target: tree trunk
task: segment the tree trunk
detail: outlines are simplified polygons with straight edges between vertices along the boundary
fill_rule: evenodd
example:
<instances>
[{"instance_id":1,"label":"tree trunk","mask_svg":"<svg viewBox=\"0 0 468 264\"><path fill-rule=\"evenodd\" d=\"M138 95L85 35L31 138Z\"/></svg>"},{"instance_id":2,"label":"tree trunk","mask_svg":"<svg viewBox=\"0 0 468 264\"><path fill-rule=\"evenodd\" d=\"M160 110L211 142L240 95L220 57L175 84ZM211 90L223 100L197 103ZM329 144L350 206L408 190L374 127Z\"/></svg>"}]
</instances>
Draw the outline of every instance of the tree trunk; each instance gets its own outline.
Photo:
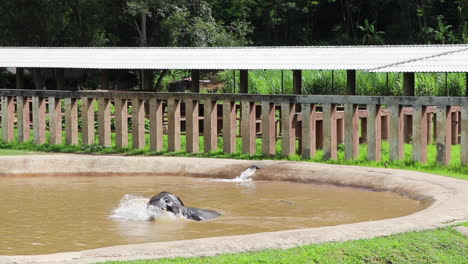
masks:
<instances>
[{"instance_id":1,"label":"tree trunk","mask_svg":"<svg viewBox=\"0 0 468 264\"><path fill-rule=\"evenodd\" d=\"M154 88L155 91L161 91L162 81L164 77L168 72L168 70L162 70L162 71L159 76L155 85Z\"/></svg>"}]
</instances>

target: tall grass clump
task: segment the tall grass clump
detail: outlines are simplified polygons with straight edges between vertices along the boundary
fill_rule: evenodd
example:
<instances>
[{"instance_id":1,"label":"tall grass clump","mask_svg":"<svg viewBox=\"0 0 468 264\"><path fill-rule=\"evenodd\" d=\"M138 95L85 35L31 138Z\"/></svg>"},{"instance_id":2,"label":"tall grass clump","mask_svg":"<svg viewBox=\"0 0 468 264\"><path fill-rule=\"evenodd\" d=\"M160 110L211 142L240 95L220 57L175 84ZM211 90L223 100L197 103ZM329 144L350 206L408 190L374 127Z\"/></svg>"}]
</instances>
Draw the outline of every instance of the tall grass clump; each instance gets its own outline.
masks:
<instances>
[{"instance_id":1,"label":"tall grass clump","mask_svg":"<svg viewBox=\"0 0 468 264\"><path fill-rule=\"evenodd\" d=\"M465 95L466 83L464 73L415 73L415 96L461 96ZM357 95L380 96L400 96L404 95L403 88L403 73L370 73L363 71L357 71L356 82ZM346 93L347 74L345 70L304 70L302 74L303 82L302 94L343 95ZM249 93L256 94L293 94L293 75L291 70L253 70L249 72ZM239 91L239 71L228 70L219 72L217 77L225 82L225 87L217 92L235 93Z\"/></svg>"}]
</instances>

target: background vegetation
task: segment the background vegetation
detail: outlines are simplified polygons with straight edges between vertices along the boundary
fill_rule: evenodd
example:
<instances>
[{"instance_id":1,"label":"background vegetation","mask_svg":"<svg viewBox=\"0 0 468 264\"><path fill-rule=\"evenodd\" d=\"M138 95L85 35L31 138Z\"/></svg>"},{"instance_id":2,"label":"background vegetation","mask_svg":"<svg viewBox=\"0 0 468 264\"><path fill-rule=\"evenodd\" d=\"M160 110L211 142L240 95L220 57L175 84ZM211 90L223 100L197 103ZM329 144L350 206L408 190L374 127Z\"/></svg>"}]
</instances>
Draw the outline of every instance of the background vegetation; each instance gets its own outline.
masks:
<instances>
[{"instance_id":1,"label":"background vegetation","mask_svg":"<svg viewBox=\"0 0 468 264\"><path fill-rule=\"evenodd\" d=\"M5 46L151 46L160 47L183 46L262 46L297 45L424 44L468 43L468 1L464 0L280 0L265 1L245 0L29 0L3 0L0 6L0 45ZM464 93L465 77L461 74L425 74L418 74L416 95L460 95ZM358 73L358 93L364 95L401 95L402 77L397 74L378 74ZM316 71L305 74L304 93L343 94L345 82L345 72L341 71ZM250 74L251 93L289 93L292 88L291 73L285 70L282 84L280 71L257 71ZM119 89L138 89L140 72L136 71L114 70L111 75L111 87ZM162 70L155 72L154 90L165 90L169 82L189 76L188 71L172 71ZM232 71L204 73L202 77L226 82L224 92L235 91ZM99 72L90 71L78 83L80 89L98 89ZM54 74L51 70L31 69L32 77L43 83ZM0 69L0 87L12 87L14 79Z\"/></svg>"}]
</instances>

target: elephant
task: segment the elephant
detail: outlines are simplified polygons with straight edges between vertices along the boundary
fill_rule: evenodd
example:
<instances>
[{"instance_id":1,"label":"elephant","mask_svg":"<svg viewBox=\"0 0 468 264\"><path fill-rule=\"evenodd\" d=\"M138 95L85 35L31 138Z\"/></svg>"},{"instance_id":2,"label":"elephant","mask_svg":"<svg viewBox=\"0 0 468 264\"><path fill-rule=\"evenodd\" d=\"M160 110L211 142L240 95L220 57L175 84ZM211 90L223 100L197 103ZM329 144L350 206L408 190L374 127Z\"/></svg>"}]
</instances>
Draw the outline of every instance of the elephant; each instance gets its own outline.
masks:
<instances>
[{"instance_id":1,"label":"elephant","mask_svg":"<svg viewBox=\"0 0 468 264\"><path fill-rule=\"evenodd\" d=\"M162 210L170 212L176 215L180 214L186 218L192 220L198 221L202 221L212 219L217 217L222 214L212 210L201 209L192 207L186 207L180 198L173 194L169 192L164 191L152 197L146 206L153 206Z\"/></svg>"}]
</instances>

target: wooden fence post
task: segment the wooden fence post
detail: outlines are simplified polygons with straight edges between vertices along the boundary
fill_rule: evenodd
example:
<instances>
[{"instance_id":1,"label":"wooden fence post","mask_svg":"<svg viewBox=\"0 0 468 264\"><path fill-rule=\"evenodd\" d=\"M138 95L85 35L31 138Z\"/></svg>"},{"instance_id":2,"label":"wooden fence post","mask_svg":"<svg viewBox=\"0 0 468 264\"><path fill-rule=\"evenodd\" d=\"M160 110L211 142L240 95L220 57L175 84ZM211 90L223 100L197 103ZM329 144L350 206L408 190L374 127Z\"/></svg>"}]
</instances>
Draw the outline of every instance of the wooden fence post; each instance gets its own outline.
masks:
<instances>
[{"instance_id":1,"label":"wooden fence post","mask_svg":"<svg viewBox=\"0 0 468 264\"><path fill-rule=\"evenodd\" d=\"M145 111L144 100L138 99L139 98L136 98L132 99L132 143L133 141L132 147L136 149L143 149L145 146Z\"/></svg>"},{"instance_id":2,"label":"wooden fence post","mask_svg":"<svg viewBox=\"0 0 468 264\"><path fill-rule=\"evenodd\" d=\"M337 139L336 108L336 104L322 104L323 114L323 145L324 159L328 160L331 159L337 159Z\"/></svg>"},{"instance_id":3,"label":"wooden fence post","mask_svg":"<svg viewBox=\"0 0 468 264\"><path fill-rule=\"evenodd\" d=\"M390 114L390 133L389 137L390 153L390 160L396 160L404 158L404 149L403 128L404 124L403 119L404 121L403 107L397 104L393 104L389 106Z\"/></svg>"},{"instance_id":4,"label":"wooden fence post","mask_svg":"<svg viewBox=\"0 0 468 264\"><path fill-rule=\"evenodd\" d=\"M18 137L18 141L21 142L26 142L30 140L30 109L29 98L27 97L17 96L16 101L17 99L17 121Z\"/></svg>"},{"instance_id":5,"label":"wooden fence post","mask_svg":"<svg viewBox=\"0 0 468 264\"><path fill-rule=\"evenodd\" d=\"M65 98L65 118L66 144L73 145L77 145L78 143L78 110L77 99L75 98Z\"/></svg>"},{"instance_id":6,"label":"wooden fence post","mask_svg":"<svg viewBox=\"0 0 468 264\"><path fill-rule=\"evenodd\" d=\"M42 98L35 96L36 97L32 97L33 105L33 121L34 143L37 144L44 144L46 141L46 133L45 112L46 106L44 97Z\"/></svg>"},{"instance_id":7,"label":"wooden fence post","mask_svg":"<svg viewBox=\"0 0 468 264\"><path fill-rule=\"evenodd\" d=\"M199 153L199 101L190 99L185 100L185 105L186 127L186 149L188 153Z\"/></svg>"},{"instance_id":8,"label":"wooden fence post","mask_svg":"<svg viewBox=\"0 0 468 264\"><path fill-rule=\"evenodd\" d=\"M168 150L171 151L180 151L181 146L180 143L180 130L181 132L180 123L180 100L177 100L173 98L169 98L168 101Z\"/></svg>"},{"instance_id":9,"label":"wooden fence post","mask_svg":"<svg viewBox=\"0 0 468 264\"><path fill-rule=\"evenodd\" d=\"M438 163L444 165L449 165L451 158L451 127L452 129L451 122L451 107L444 105L438 105L437 107L436 120L436 124L437 128L436 133L436 158Z\"/></svg>"},{"instance_id":10,"label":"wooden fence post","mask_svg":"<svg viewBox=\"0 0 468 264\"><path fill-rule=\"evenodd\" d=\"M261 110L262 128L262 153L265 155L275 155L276 149L275 150L276 141L276 137L275 108L275 104L270 102L262 102Z\"/></svg>"},{"instance_id":11,"label":"wooden fence post","mask_svg":"<svg viewBox=\"0 0 468 264\"><path fill-rule=\"evenodd\" d=\"M104 146L109 146L111 145L110 116L110 100L106 98L99 98L98 101L98 131L99 145Z\"/></svg>"},{"instance_id":12,"label":"wooden fence post","mask_svg":"<svg viewBox=\"0 0 468 264\"><path fill-rule=\"evenodd\" d=\"M5 96L3 97L2 98L2 138L4 142L10 142L14 141L15 137L14 131L15 111L14 97L10 96Z\"/></svg>"},{"instance_id":13,"label":"wooden fence post","mask_svg":"<svg viewBox=\"0 0 468 264\"><path fill-rule=\"evenodd\" d=\"M116 146L119 148L124 148L128 146L128 100L126 99L116 98L115 100L114 98L115 112L115 130Z\"/></svg>"},{"instance_id":14,"label":"wooden fence post","mask_svg":"<svg viewBox=\"0 0 468 264\"><path fill-rule=\"evenodd\" d=\"M296 139L294 123L294 118L296 106L295 104L287 103L281 103L281 116L282 138L282 153L285 157L296 153Z\"/></svg>"},{"instance_id":15,"label":"wooden fence post","mask_svg":"<svg viewBox=\"0 0 468 264\"><path fill-rule=\"evenodd\" d=\"M305 160L315 156L316 152L316 104L302 104L302 127L301 125L302 133L302 156Z\"/></svg>"},{"instance_id":16,"label":"wooden fence post","mask_svg":"<svg viewBox=\"0 0 468 264\"><path fill-rule=\"evenodd\" d=\"M49 140L50 138L50 144L62 144L62 109L61 98L50 97L48 98L49 116L49 126L50 134Z\"/></svg>"},{"instance_id":17,"label":"wooden fence post","mask_svg":"<svg viewBox=\"0 0 468 264\"><path fill-rule=\"evenodd\" d=\"M242 110L241 113L242 125L241 123L242 137L242 143L243 141L242 147L243 153L250 154L252 155L256 153L256 134L255 123L256 121L255 102L243 101L241 103Z\"/></svg>"},{"instance_id":18,"label":"wooden fence post","mask_svg":"<svg viewBox=\"0 0 468 264\"><path fill-rule=\"evenodd\" d=\"M465 99L465 103L461 105L461 139L460 143L461 157L461 164L466 166L467 164L468 166L468 103ZM468 78L468 73L467 76Z\"/></svg>"},{"instance_id":19,"label":"wooden fence post","mask_svg":"<svg viewBox=\"0 0 468 264\"><path fill-rule=\"evenodd\" d=\"M371 161L381 161L381 152L382 130L382 126L381 105L369 104L367 107L367 119L368 123L367 124L367 159Z\"/></svg>"},{"instance_id":20,"label":"wooden fence post","mask_svg":"<svg viewBox=\"0 0 468 264\"><path fill-rule=\"evenodd\" d=\"M149 98L149 108L150 114L149 112L150 124L150 149L153 151L163 151L163 105L162 101L155 98Z\"/></svg>"},{"instance_id":21,"label":"wooden fence post","mask_svg":"<svg viewBox=\"0 0 468 264\"><path fill-rule=\"evenodd\" d=\"M224 153L236 153L236 129L237 125L236 116L237 118L236 103L233 101L224 101L223 106L223 149Z\"/></svg>"},{"instance_id":22,"label":"wooden fence post","mask_svg":"<svg viewBox=\"0 0 468 264\"><path fill-rule=\"evenodd\" d=\"M95 99L93 98L83 97L81 98L82 106L82 114L81 112L82 120L82 143L85 145L91 145L95 144Z\"/></svg>"},{"instance_id":23,"label":"wooden fence post","mask_svg":"<svg viewBox=\"0 0 468 264\"><path fill-rule=\"evenodd\" d=\"M345 124L345 159L350 160L358 157L359 153L359 125L358 106L353 104L345 104L344 122Z\"/></svg>"},{"instance_id":24,"label":"wooden fence post","mask_svg":"<svg viewBox=\"0 0 468 264\"><path fill-rule=\"evenodd\" d=\"M217 101L206 100L204 103L204 123L203 127L204 141L204 152L207 153L213 150L217 149Z\"/></svg>"},{"instance_id":25,"label":"wooden fence post","mask_svg":"<svg viewBox=\"0 0 468 264\"><path fill-rule=\"evenodd\" d=\"M452 121L451 126L451 143L452 145L456 145L460 142L458 142L458 137L459 119L458 111L452 111L451 114Z\"/></svg>"},{"instance_id":26,"label":"wooden fence post","mask_svg":"<svg viewBox=\"0 0 468 264\"><path fill-rule=\"evenodd\" d=\"M413 105L413 131L412 137L413 141L412 143L413 147L412 154L413 161L417 162L421 162L423 163L427 162L427 107L422 105Z\"/></svg>"}]
</instances>

